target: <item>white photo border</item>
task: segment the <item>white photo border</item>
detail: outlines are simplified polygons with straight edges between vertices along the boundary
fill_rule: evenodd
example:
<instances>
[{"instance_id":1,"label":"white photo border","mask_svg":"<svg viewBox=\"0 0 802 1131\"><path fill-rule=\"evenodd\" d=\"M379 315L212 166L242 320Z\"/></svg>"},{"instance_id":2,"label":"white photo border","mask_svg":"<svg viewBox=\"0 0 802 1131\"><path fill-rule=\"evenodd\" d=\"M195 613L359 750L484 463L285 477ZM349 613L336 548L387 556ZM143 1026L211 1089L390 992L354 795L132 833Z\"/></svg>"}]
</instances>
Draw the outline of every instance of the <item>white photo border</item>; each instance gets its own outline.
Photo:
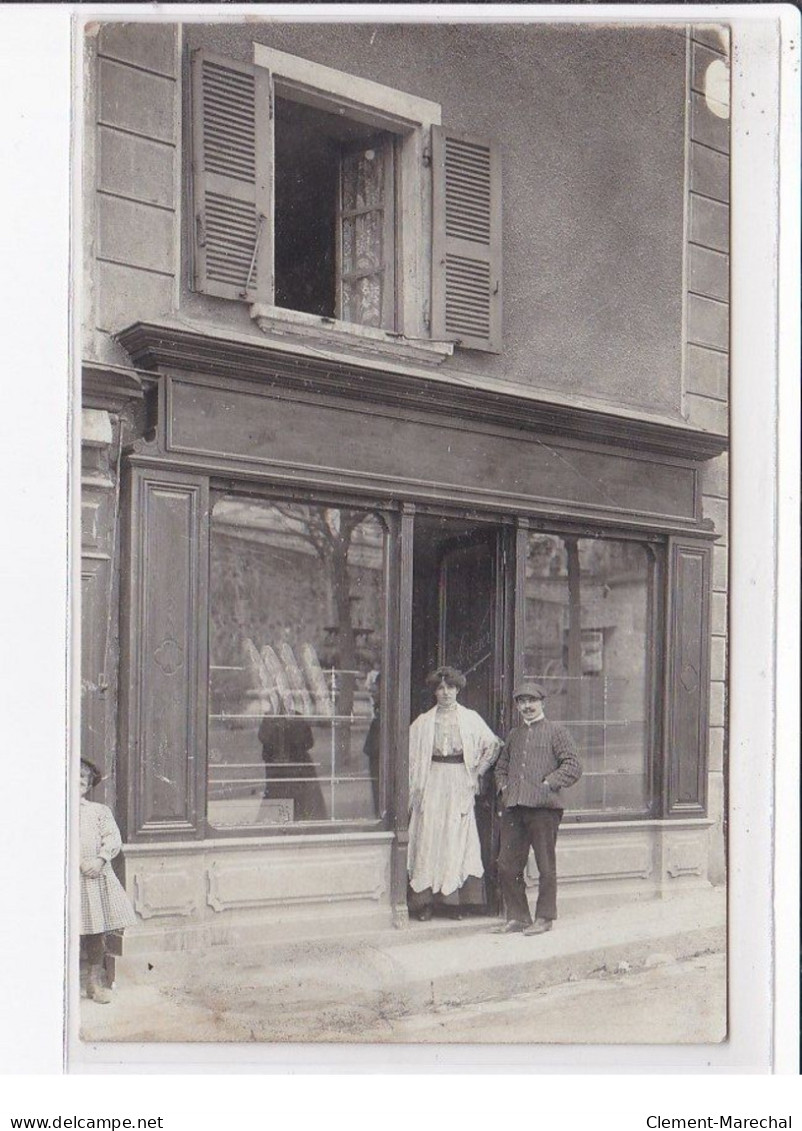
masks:
<instances>
[{"instance_id":1,"label":"white photo border","mask_svg":"<svg viewBox=\"0 0 802 1131\"><path fill-rule=\"evenodd\" d=\"M13 96L3 107L15 162L12 204L4 212L19 219L10 239L15 272L5 272L3 310L13 318L6 342L5 515L14 548L2 598L5 623L11 623L4 665L12 743L2 807L4 886L13 907L26 906L26 930L3 941L2 970L35 967L36 979L13 980L0 1042L6 1071L61 1072L65 1061L74 1073L358 1071L639 1073L745 1073L798 1070L798 1006L798 918L798 719L792 674L798 672L797 589L796 542L798 443L798 294L799 180L798 10L788 5L550 5L277 5L271 6L5 5L0 17L4 79ZM75 219L80 123L75 117L71 181L69 102L81 82L80 55L70 55L71 21L125 18L237 20L263 13L285 20L508 20L621 23L726 22L733 30L732 493L730 723L730 1040L721 1046L403 1046L318 1046L114 1045L87 1047L63 1042L64 888L67 726L76 727L76 675L66 696L68 645L74 666L77 634L67 638L68 606L76 591L77 499L66 488L79 482L75 420L78 340L75 290L69 292L69 238L73 252L73 285L80 283L80 241L70 223L69 184ZM36 835L25 866L19 852L33 819ZM37 906L29 907L30 868L36 872ZM778 722L784 736L772 759ZM776 563L778 518L782 559ZM783 628L776 637L778 600ZM783 648L778 680L777 648Z\"/></svg>"}]
</instances>

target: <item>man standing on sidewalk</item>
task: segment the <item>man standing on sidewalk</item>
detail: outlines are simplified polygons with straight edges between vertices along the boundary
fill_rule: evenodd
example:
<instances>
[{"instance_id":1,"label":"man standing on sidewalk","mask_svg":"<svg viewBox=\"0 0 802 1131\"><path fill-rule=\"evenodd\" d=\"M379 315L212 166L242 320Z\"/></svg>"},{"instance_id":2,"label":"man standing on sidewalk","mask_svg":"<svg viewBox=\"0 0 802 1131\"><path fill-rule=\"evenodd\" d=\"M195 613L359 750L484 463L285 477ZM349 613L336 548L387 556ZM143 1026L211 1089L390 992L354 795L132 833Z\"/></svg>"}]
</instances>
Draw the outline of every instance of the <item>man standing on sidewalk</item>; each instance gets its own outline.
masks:
<instances>
[{"instance_id":1,"label":"man standing on sidewalk","mask_svg":"<svg viewBox=\"0 0 802 1131\"><path fill-rule=\"evenodd\" d=\"M501 844L498 862L498 874L507 916L506 922L493 929L497 933L522 932L527 935L538 934L551 930L556 914L556 839L563 812L563 789L570 787L580 778L582 770L572 738L564 727L545 718L543 707L545 692L539 684L525 680L515 690L514 699L523 723L510 731L495 769L496 783L503 810L501 821ZM533 924L527 900L524 875L530 847L534 850L539 876L538 900Z\"/></svg>"}]
</instances>

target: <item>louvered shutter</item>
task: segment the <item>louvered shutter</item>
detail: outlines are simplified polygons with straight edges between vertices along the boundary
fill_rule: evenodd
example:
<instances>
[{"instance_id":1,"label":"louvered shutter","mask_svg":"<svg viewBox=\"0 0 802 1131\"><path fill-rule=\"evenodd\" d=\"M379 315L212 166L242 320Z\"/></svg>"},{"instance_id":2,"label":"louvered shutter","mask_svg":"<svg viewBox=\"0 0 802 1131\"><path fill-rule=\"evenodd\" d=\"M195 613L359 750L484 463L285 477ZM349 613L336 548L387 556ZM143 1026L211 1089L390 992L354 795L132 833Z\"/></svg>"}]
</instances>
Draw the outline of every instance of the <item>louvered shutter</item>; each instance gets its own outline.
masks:
<instances>
[{"instance_id":1,"label":"louvered shutter","mask_svg":"<svg viewBox=\"0 0 802 1131\"><path fill-rule=\"evenodd\" d=\"M454 341L466 348L495 352L501 350L501 190L499 153L495 143L434 126L432 132L433 208L432 337Z\"/></svg>"},{"instance_id":2,"label":"louvered shutter","mask_svg":"<svg viewBox=\"0 0 802 1131\"><path fill-rule=\"evenodd\" d=\"M272 301L272 162L273 138L270 111L270 73L264 69L198 51L192 57L193 180L193 274L195 290L224 298Z\"/></svg>"}]
</instances>

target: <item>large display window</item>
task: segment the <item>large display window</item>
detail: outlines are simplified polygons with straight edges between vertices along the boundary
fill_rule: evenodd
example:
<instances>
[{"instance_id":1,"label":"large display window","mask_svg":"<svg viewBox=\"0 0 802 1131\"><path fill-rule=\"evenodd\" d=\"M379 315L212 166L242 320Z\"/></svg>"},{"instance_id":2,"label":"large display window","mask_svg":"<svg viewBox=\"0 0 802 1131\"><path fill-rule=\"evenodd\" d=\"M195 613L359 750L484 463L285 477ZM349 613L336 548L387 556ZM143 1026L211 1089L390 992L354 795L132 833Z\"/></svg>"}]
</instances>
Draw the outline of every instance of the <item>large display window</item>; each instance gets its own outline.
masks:
<instances>
[{"instance_id":1,"label":"large display window","mask_svg":"<svg viewBox=\"0 0 802 1131\"><path fill-rule=\"evenodd\" d=\"M524 676L545 685L548 717L566 724L581 752L584 776L565 798L570 818L587 821L704 815L706 805L711 547L709 538L548 522L543 518L449 512L363 496L217 483L200 474L136 469L132 481L132 604L125 660L130 674L121 773L129 785L128 831L141 839L277 833L405 830L406 733L427 671L441 662L463 667L469 679L464 699L500 734L514 721L513 684Z\"/></svg>"},{"instance_id":2,"label":"large display window","mask_svg":"<svg viewBox=\"0 0 802 1131\"><path fill-rule=\"evenodd\" d=\"M226 495L213 502L210 527L207 817L210 827L221 830L376 821L380 816L381 681L385 632L387 530L381 515L363 509Z\"/></svg>"},{"instance_id":3,"label":"large display window","mask_svg":"<svg viewBox=\"0 0 802 1131\"><path fill-rule=\"evenodd\" d=\"M584 769L582 780L566 794L566 809L577 815L636 815L650 812L655 802L652 768L654 674L652 670L653 641L656 632L654 591L655 547L637 541L581 537L532 531L528 534L524 591L525 613L524 674L542 684L547 693L547 716L564 724L577 743Z\"/></svg>"}]
</instances>

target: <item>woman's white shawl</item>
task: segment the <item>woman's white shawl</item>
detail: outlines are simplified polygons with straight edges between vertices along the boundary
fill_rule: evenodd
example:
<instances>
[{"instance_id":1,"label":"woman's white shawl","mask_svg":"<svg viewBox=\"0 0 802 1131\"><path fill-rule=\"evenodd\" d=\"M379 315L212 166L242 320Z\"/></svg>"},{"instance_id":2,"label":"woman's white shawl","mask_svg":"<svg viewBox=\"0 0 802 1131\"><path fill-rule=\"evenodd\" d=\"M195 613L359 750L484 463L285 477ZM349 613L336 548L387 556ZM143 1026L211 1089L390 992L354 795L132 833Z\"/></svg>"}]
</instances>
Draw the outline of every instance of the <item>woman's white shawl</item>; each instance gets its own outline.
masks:
<instances>
[{"instance_id":1,"label":"woman's white shawl","mask_svg":"<svg viewBox=\"0 0 802 1131\"><path fill-rule=\"evenodd\" d=\"M477 791L480 776L496 761L501 742L477 712L456 704L457 721L461 739L466 773L473 791ZM410 799L422 795L427 782L434 746L435 724L437 708L435 707L417 717L410 726L409 752Z\"/></svg>"}]
</instances>

